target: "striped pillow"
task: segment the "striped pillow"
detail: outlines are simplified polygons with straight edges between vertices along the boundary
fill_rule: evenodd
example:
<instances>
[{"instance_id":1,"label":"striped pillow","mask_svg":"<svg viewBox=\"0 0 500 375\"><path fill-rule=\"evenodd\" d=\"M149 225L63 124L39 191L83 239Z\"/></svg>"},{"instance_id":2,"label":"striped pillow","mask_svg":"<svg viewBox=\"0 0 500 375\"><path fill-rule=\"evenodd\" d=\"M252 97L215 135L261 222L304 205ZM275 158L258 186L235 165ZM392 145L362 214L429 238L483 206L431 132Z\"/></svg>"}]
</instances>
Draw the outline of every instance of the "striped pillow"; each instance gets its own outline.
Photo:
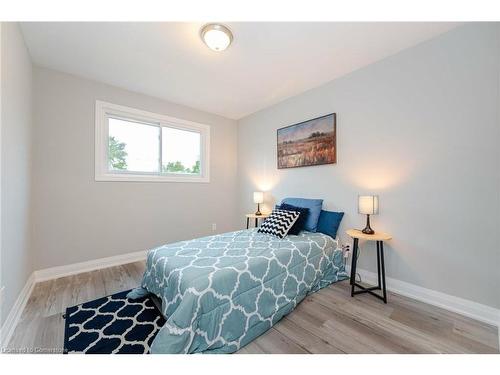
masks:
<instances>
[{"instance_id":1,"label":"striped pillow","mask_svg":"<svg viewBox=\"0 0 500 375\"><path fill-rule=\"evenodd\" d=\"M278 209L274 209L269 217L263 222L258 230L258 233L262 233L269 234L275 236L279 238L284 238L293 225L299 217L300 213L295 211L290 211Z\"/></svg>"}]
</instances>

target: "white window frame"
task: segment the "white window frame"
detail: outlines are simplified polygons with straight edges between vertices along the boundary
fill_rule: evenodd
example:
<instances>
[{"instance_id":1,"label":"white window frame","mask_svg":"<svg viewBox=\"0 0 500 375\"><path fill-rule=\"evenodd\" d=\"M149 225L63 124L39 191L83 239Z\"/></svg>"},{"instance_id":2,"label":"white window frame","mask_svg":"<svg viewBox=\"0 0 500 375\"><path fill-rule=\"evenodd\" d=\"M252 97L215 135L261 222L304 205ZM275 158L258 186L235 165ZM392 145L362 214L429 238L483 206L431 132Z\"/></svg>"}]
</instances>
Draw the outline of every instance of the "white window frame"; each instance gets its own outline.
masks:
<instances>
[{"instance_id":1,"label":"white window frame","mask_svg":"<svg viewBox=\"0 0 500 375\"><path fill-rule=\"evenodd\" d=\"M211 180L209 178L210 162L210 126L208 125L180 119L119 105L97 100L95 107L95 181L152 182L196 182L207 183ZM200 134L200 174L196 175L184 173L168 173L154 172L150 173L146 172L120 171L109 170L108 161L109 139L109 117L116 118L120 118L130 121L143 122L151 126L158 126L160 129L159 149L161 161L161 127L167 127L190 131L194 131Z\"/></svg>"}]
</instances>

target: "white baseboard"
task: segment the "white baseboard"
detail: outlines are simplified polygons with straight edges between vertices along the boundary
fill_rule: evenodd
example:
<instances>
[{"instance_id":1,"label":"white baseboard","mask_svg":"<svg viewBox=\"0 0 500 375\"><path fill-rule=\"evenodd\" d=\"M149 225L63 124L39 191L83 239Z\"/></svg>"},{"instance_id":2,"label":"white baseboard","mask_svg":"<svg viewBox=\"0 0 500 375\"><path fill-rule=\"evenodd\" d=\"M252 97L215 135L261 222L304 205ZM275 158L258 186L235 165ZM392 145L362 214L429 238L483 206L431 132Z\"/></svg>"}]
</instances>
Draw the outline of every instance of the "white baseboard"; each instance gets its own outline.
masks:
<instances>
[{"instance_id":1,"label":"white baseboard","mask_svg":"<svg viewBox=\"0 0 500 375\"><path fill-rule=\"evenodd\" d=\"M147 251L136 252L98 259L84 262L38 270L32 273L18 297L7 318L1 329L1 340L0 347L6 347L10 340L28 300L36 283L81 273L120 265L142 260L146 259Z\"/></svg>"},{"instance_id":2,"label":"white baseboard","mask_svg":"<svg viewBox=\"0 0 500 375\"><path fill-rule=\"evenodd\" d=\"M34 286L36 282L33 273L32 273L20 293L9 313L4 323L1 328L0 338L1 338L0 344L0 348L5 348L8 344L17 325L20 319L22 313L33 290Z\"/></svg>"},{"instance_id":3,"label":"white baseboard","mask_svg":"<svg viewBox=\"0 0 500 375\"><path fill-rule=\"evenodd\" d=\"M422 287L396 279L386 277L386 285L388 290L401 295L432 305L493 325L499 327L499 335L500 333L500 310L489 306L465 299L440 292ZM377 274L363 269L357 269L357 272L361 277L364 283L377 285Z\"/></svg>"},{"instance_id":4,"label":"white baseboard","mask_svg":"<svg viewBox=\"0 0 500 375\"><path fill-rule=\"evenodd\" d=\"M96 270L115 266L134 262L146 259L147 250L142 251L98 259L84 262L38 270L34 272L35 282L45 281L77 274Z\"/></svg>"}]
</instances>

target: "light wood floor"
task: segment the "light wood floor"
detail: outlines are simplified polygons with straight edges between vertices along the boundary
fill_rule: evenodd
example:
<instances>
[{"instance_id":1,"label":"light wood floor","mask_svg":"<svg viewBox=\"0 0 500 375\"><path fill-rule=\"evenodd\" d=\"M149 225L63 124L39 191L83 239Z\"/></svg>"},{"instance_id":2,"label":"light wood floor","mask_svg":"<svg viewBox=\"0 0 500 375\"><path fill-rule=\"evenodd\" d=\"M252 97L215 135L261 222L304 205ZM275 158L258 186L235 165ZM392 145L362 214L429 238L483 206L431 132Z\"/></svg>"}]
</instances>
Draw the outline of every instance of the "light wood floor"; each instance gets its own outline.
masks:
<instances>
[{"instance_id":1,"label":"light wood floor","mask_svg":"<svg viewBox=\"0 0 500 375\"><path fill-rule=\"evenodd\" d=\"M295 310L267 332L242 349L237 353L499 353L498 328L414 300L390 293L388 305L368 295L350 297L348 280L330 286L306 298ZM60 352L63 346L64 322L62 315L67 307L138 286L145 266L143 261L40 283L36 285L8 347L21 352L31 349L35 352Z\"/></svg>"}]
</instances>

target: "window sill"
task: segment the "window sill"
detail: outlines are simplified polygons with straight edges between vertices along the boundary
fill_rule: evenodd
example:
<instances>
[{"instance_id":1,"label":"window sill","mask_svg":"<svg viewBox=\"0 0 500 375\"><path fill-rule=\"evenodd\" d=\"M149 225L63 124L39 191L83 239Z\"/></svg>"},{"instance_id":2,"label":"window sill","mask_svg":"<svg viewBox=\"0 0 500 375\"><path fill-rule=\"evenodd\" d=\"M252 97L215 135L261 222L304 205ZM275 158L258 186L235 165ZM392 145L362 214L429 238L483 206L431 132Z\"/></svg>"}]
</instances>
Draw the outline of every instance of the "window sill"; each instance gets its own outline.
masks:
<instances>
[{"instance_id":1,"label":"window sill","mask_svg":"<svg viewBox=\"0 0 500 375\"><path fill-rule=\"evenodd\" d=\"M98 182L170 182L187 183L185 182L194 183L209 183L210 181L208 177L200 176L193 176L181 175L177 176L167 175L156 175L124 174L113 174L105 174L95 175L95 181Z\"/></svg>"}]
</instances>

